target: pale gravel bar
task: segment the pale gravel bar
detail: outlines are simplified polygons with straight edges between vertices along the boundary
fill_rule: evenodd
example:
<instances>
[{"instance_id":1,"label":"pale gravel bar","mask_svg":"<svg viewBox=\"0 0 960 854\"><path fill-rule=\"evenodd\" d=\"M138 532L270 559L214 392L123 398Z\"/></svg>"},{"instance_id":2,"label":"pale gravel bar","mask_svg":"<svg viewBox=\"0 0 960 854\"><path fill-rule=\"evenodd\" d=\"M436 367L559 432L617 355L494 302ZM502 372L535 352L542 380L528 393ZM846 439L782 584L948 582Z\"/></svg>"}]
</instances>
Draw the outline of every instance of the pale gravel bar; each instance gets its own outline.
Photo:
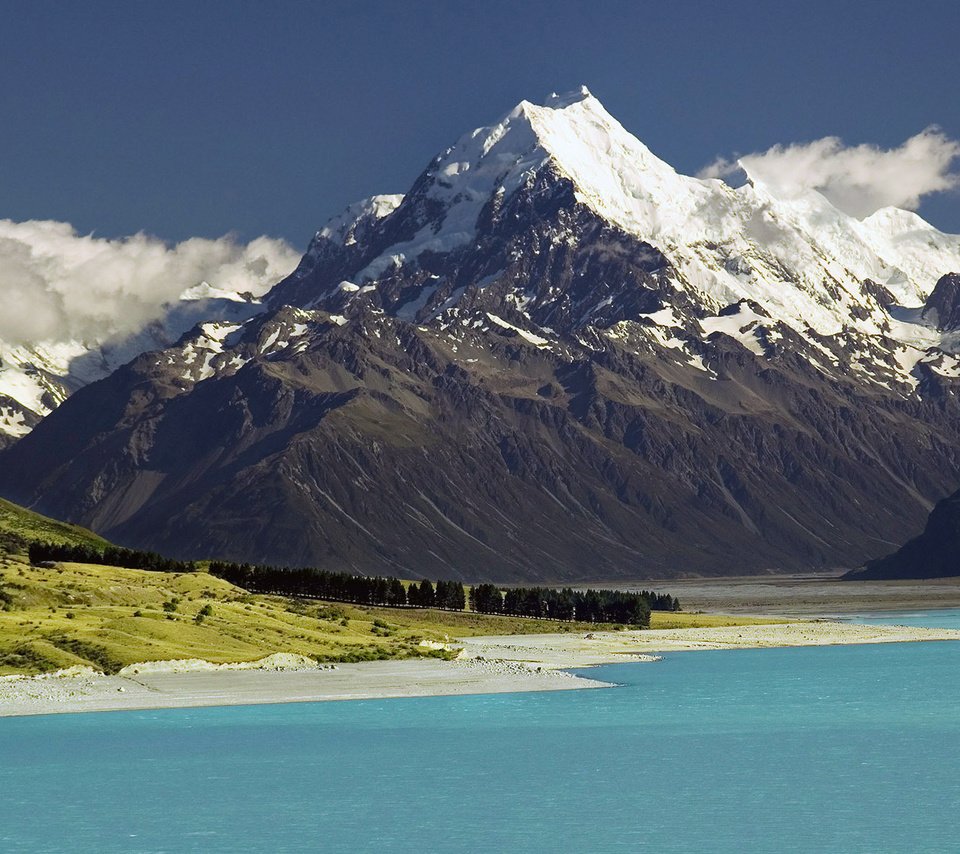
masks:
<instances>
[{"instance_id":1,"label":"pale gravel bar","mask_svg":"<svg viewBox=\"0 0 960 854\"><path fill-rule=\"evenodd\" d=\"M528 662L547 667L582 667L628 660L639 655L674 651L839 645L929 641L960 640L960 630L894 626L869 626L824 620L806 622L705 628L539 635L492 636L471 638L464 641L464 655Z\"/></svg>"},{"instance_id":2,"label":"pale gravel bar","mask_svg":"<svg viewBox=\"0 0 960 854\"><path fill-rule=\"evenodd\" d=\"M285 671L255 670L212 670L174 673L158 671L127 676L79 675L39 678L7 679L0 681L0 717L59 713L264 704L556 690L608 687L607 683L577 677L562 671L532 667L509 662L442 661L435 658L336 665L336 669L325 668Z\"/></svg>"},{"instance_id":3,"label":"pale gravel bar","mask_svg":"<svg viewBox=\"0 0 960 854\"><path fill-rule=\"evenodd\" d=\"M960 640L960 631L892 626L869 626L819 621L784 624L714 628L478 637L462 640L463 652L456 662L431 659L373 662L293 670L213 668L184 670L183 663L159 664L125 669L126 675L104 676L90 672L58 677L0 679L0 716L321 701L558 690L609 687L606 683L573 675L561 669L628 661L656 660L652 653L667 651Z\"/></svg>"}]
</instances>

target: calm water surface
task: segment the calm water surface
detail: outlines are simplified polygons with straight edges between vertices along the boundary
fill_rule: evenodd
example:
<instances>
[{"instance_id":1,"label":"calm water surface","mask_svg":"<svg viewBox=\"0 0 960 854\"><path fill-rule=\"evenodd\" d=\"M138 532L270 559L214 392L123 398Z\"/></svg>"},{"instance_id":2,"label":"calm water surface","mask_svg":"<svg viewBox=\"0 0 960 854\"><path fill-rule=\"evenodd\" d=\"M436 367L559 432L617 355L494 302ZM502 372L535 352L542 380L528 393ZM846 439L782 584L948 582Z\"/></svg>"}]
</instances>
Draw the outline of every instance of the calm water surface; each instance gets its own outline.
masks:
<instances>
[{"instance_id":1,"label":"calm water surface","mask_svg":"<svg viewBox=\"0 0 960 854\"><path fill-rule=\"evenodd\" d=\"M0 852L230 851L725 852L954 852L960 850L956 821L960 800L960 643L924 643L875 646L671 653L657 664L625 664L593 669L589 674L622 684L609 690L75 715L0 720Z\"/></svg>"},{"instance_id":2,"label":"calm water surface","mask_svg":"<svg viewBox=\"0 0 960 854\"><path fill-rule=\"evenodd\" d=\"M844 617L845 621L867 624L888 625L901 625L940 628L960 629L960 609L929 609L894 612L876 612Z\"/></svg>"}]
</instances>

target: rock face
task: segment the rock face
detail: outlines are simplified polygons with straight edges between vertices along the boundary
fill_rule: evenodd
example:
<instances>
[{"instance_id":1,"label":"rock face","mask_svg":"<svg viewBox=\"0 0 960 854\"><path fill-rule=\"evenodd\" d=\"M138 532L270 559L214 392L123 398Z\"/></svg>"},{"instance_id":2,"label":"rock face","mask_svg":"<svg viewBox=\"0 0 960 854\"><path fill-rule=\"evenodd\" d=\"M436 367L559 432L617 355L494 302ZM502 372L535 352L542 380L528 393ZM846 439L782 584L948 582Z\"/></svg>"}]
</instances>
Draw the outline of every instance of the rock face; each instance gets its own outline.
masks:
<instances>
[{"instance_id":1,"label":"rock face","mask_svg":"<svg viewBox=\"0 0 960 854\"><path fill-rule=\"evenodd\" d=\"M960 275L952 272L940 278L926 302L923 314L925 318L929 319L934 322L937 328L942 331L955 331L960 328Z\"/></svg>"},{"instance_id":2,"label":"rock face","mask_svg":"<svg viewBox=\"0 0 960 854\"><path fill-rule=\"evenodd\" d=\"M845 580L907 579L960 576L960 491L937 503L929 517L923 533L909 541L897 551L882 558L868 562L864 568L850 572L845 576Z\"/></svg>"},{"instance_id":3,"label":"rock face","mask_svg":"<svg viewBox=\"0 0 960 854\"><path fill-rule=\"evenodd\" d=\"M144 355L75 394L0 457L0 492L48 513L87 525L116 541L184 557L204 556L477 581L602 581L690 573L722 574L853 566L905 539L960 478L960 412L955 395L959 365L948 335L923 318L922 305L945 270L960 268L960 237L942 234L909 212L884 210L862 221L847 217L818 194L780 201L755 182L738 189L679 175L621 127L583 90L538 106L523 102L496 125L474 131L433 160L406 196L379 196L354 206L318 232L297 270L268 294L266 312L249 319L202 323L169 348Z\"/></svg>"}]
</instances>

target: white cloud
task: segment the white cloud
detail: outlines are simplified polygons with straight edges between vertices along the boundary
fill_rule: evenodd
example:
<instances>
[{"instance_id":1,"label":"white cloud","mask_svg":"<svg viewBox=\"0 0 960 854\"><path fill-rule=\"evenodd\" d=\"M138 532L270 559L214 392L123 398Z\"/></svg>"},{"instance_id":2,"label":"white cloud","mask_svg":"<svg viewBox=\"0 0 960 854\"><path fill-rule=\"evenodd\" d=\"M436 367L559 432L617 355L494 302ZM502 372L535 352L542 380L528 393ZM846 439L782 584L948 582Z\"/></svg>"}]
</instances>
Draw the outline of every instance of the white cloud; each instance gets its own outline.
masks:
<instances>
[{"instance_id":1,"label":"white cloud","mask_svg":"<svg viewBox=\"0 0 960 854\"><path fill-rule=\"evenodd\" d=\"M216 240L193 238L171 246L143 234L112 240L80 235L67 223L48 221L15 222L0 219L0 341L10 345L75 340L100 342L139 331L149 322L164 316L163 304L175 301L183 291L204 281L221 289L262 295L295 267L300 256L284 241L261 237L243 245L226 236Z\"/></svg>"},{"instance_id":2,"label":"white cloud","mask_svg":"<svg viewBox=\"0 0 960 854\"><path fill-rule=\"evenodd\" d=\"M733 160L719 159L699 173L700 177L728 178L742 169L750 178L763 184L775 195L793 197L811 189L819 191L835 205L849 214L862 218L883 207L891 206L915 210L925 195L957 188L960 184L960 175L951 169L960 154L960 143L949 138L938 129L931 127L910 138L897 148L886 150L867 144L847 147L838 137L828 137L807 143L775 146L765 152L751 154Z\"/></svg>"}]
</instances>

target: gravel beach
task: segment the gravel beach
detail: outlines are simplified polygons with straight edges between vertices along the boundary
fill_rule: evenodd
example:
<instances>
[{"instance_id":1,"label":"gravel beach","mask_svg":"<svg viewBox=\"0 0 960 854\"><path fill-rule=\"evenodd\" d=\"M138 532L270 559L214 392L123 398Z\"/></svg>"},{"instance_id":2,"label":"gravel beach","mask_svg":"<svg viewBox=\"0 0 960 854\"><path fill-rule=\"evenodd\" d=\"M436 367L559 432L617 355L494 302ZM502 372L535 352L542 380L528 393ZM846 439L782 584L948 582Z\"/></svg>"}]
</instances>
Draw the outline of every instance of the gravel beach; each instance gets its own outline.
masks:
<instances>
[{"instance_id":1,"label":"gravel beach","mask_svg":"<svg viewBox=\"0 0 960 854\"><path fill-rule=\"evenodd\" d=\"M457 660L420 659L321 666L300 656L273 655L258 662L217 666L201 661L154 662L126 667L118 675L104 676L84 667L38 677L5 677L0 680L0 716L210 706L578 689L608 687L606 683L570 674L563 669L626 661L656 661L655 653L668 651L946 640L960 640L960 631L888 626L865 626L827 621L714 628L475 637L460 642L463 649Z\"/></svg>"}]
</instances>

